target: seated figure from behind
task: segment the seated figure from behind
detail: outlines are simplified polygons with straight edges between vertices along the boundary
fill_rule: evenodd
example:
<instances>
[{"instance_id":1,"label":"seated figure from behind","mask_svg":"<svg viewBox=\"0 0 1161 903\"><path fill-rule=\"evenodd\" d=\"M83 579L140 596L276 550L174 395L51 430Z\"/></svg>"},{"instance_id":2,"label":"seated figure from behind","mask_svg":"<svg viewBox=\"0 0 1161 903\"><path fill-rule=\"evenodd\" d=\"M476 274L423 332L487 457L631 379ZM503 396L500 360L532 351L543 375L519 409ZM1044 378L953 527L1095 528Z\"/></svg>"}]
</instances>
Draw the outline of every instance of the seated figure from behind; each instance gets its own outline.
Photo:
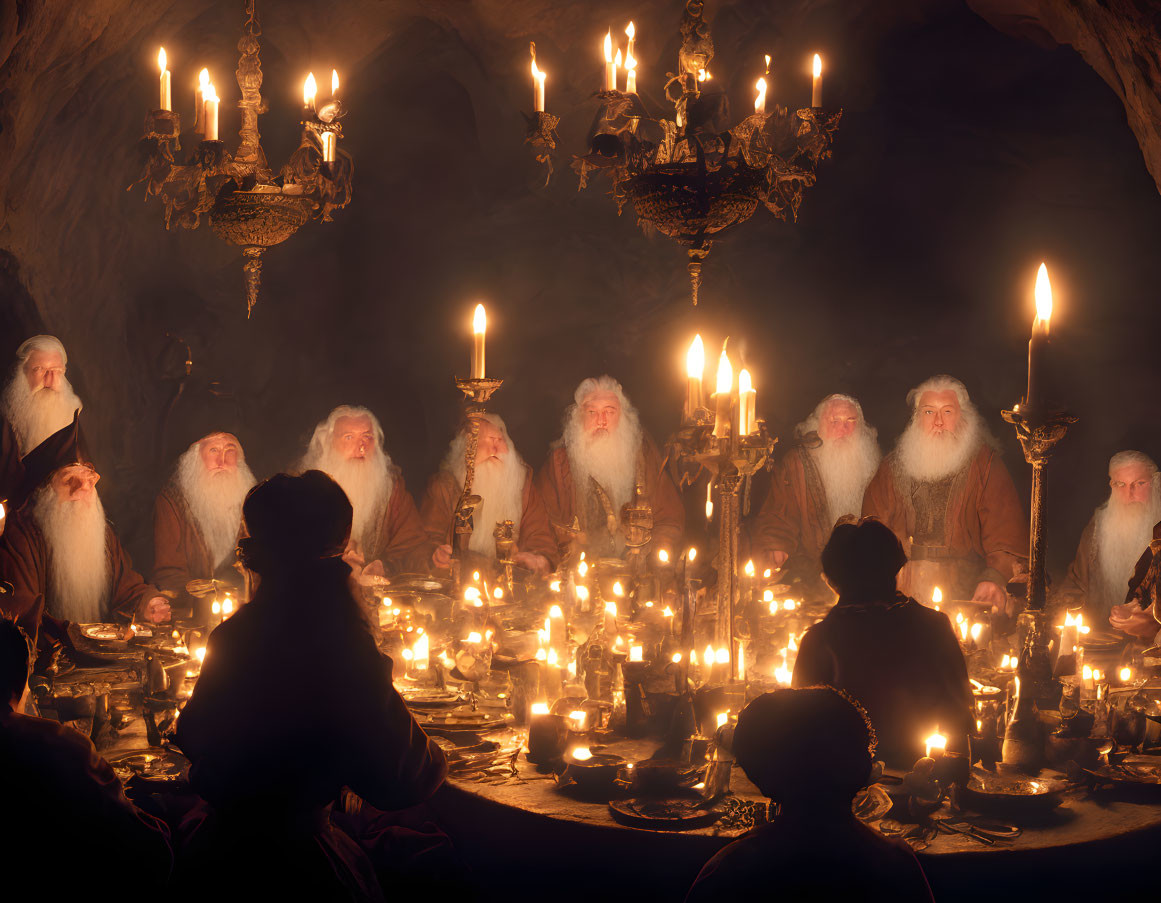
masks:
<instances>
[{"instance_id":1,"label":"seated figure from behind","mask_svg":"<svg viewBox=\"0 0 1161 903\"><path fill-rule=\"evenodd\" d=\"M295 476L280 474L262 483L247 497L243 510L246 537L240 543L244 565L261 577L251 601L211 633L199 681L178 723L177 741L191 762L190 783L207 804L179 852L179 879L186 890L218 888L228 875L233 893L260 891L262 899L334 899L344 887L357 899L379 899L374 872L349 836L331 826L328 808L346 788L378 809L399 810L423 802L441 785L446 769L444 755L415 722L391 682L392 662L378 651L343 557L349 541L353 510L340 486L318 470Z\"/></svg>"},{"instance_id":2,"label":"seated figure from behind","mask_svg":"<svg viewBox=\"0 0 1161 903\"><path fill-rule=\"evenodd\" d=\"M625 538L621 511L638 496L652 510L653 525L650 544L645 551L665 549L671 553L680 546L685 517L681 499L654 442L643 430L638 413L617 381L607 375L583 380L574 393L575 402L565 412L563 437L553 446L535 481L543 498L562 554L574 549L587 552L590 558L625 555ZM581 532L574 537L571 529L575 521Z\"/></svg>"},{"instance_id":3,"label":"seated figure from behind","mask_svg":"<svg viewBox=\"0 0 1161 903\"><path fill-rule=\"evenodd\" d=\"M1108 467L1109 497L1096 509L1082 533L1075 557L1064 580L1053 595L1053 607L1072 610L1082 608L1087 623L1100 628L1107 622L1114 607L1125 603L1135 565L1150 544L1153 526L1161 520L1161 478L1153 460L1139 451L1121 451L1110 459Z\"/></svg>"},{"instance_id":4,"label":"seated figure from behind","mask_svg":"<svg viewBox=\"0 0 1161 903\"><path fill-rule=\"evenodd\" d=\"M857 524L839 524L821 554L824 576L840 598L824 619L807 630L800 644L792 685L802 687L825 684L846 692L866 709L878 736L880 758L895 767L908 768L924 753L924 739L937 728L948 738L948 750L966 753L973 723L971 690L966 665L949 618L896 591L896 575L907 561L898 538L879 521L867 517Z\"/></svg>"},{"instance_id":5,"label":"seated figure from behind","mask_svg":"<svg viewBox=\"0 0 1161 903\"><path fill-rule=\"evenodd\" d=\"M424 572L428 569L431 550L412 495L407 489L402 475L385 450L383 429L375 415L365 407L342 405L334 409L326 419L318 424L300 466L300 470L318 469L328 474L341 486L354 510L350 544L345 557L358 577L382 576L401 572Z\"/></svg>"},{"instance_id":6,"label":"seated figure from behind","mask_svg":"<svg viewBox=\"0 0 1161 903\"><path fill-rule=\"evenodd\" d=\"M927 603L938 586L946 599L979 601L991 605L994 612L1014 615L1016 606L1005 585L1027 571L1029 523L1009 474L994 448L988 430L960 380L936 375L907 394L912 418L893 451L885 457L865 493L862 514L877 517L897 534L910 559L900 578L900 591Z\"/></svg>"},{"instance_id":7,"label":"seated figure from behind","mask_svg":"<svg viewBox=\"0 0 1161 903\"><path fill-rule=\"evenodd\" d=\"M157 623L170 620L170 602L137 573L106 517L96 487L100 477L81 441L78 412L67 426L52 435L23 459L26 502L10 520L0 550L0 578L13 583L13 592L4 604L6 614L15 619L32 637L44 633L65 642L65 622L109 621L114 615L126 622L135 618Z\"/></svg>"},{"instance_id":8,"label":"seated figure from behind","mask_svg":"<svg viewBox=\"0 0 1161 903\"><path fill-rule=\"evenodd\" d=\"M860 822L852 813L852 799L869 779L876 736L864 712L831 686L770 692L751 701L740 714L733 736L733 751L737 764L762 793L780 806L776 817L720 850L703 868L685 900L691 902L751 899L758 888L769 888L768 899L801 901L880 900L895 903L929 903L932 898L924 873L907 843L887 838Z\"/></svg>"},{"instance_id":9,"label":"seated figure from behind","mask_svg":"<svg viewBox=\"0 0 1161 903\"><path fill-rule=\"evenodd\" d=\"M240 530L242 502L255 483L255 478L246 463L242 447L236 436L225 432L212 432L190 445L178 460L170 480L154 502L154 583L189 609L193 603L186 586L193 580L214 580L235 586L240 582L236 564L236 548Z\"/></svg>"},{"instance_id":10,"label":"seated figure from behind","mask_svg":"<svg viewBox=\"0 0 1161 903\"><path fill-rule=\"evenodd\" d=\"M25 714L32 654L30 637L12 621L0 616L0 791L6 815L5 841L0 847L0 866L9 874L21 873L34 877L53 899L84 899L92 896L93 884L109 873L111 863L133 862L132 868L117 870L117 896L130 901L161 893L173 863L165 825L135 807L125 796L120 781L86 736L66 725Z\"/></svg>"},{"instance_id":11,"label":"seated figure from behind","mask_svg":"<svg viewBox=\"0 0 1161 903\"><path fill-rule=\"evenodd\" d=\"M864 492L881 459L876 430L865 421L859 402L851 396L835 394L823 399L808 418L796 428L797 441L779 463L771 482L770 492L751 529L754 558L761 568L783 569L779 583L799 583L807 593L823 596L820 555L833 527L844 515L858 517L862 510Z\"/></svg>"},{"instance_id":12,"label":"seated figure from behind","mask_svg":"<svg viewBox=\"0 0 1161 903\"><path fill-rule=\"evenodd\" d=\"M73 416L82 406L67 377L67 355L62 343L54 336L38 335L25 340L17 350L14 371L0 401L0 500L6 500L9 513L17 509L24 500L21 496L23 469L21 459L49 436L69 424Z\"/></svg>"},{"instance_id":13,"label":"seated figure from behind","mask_svg":"<svg viewBox=\"0 0 1161 903\"><path fill-rule=\"evenodd\" d=\"M539 574L548 573L556 564L558 553L546 510L532 479L532 472L515 449L504 422L497 414L484 414L480 418L472 493L483 500L474 510L469 550L490 564L496 560L496 545L493 533L498 522L511 521L515 527L516 541L513 563ZM470 427L465 425L454 438L440 470L429 482L421 508L421 517L430 542L435 545L431 563L437 569L448 569L453 549L455 511L462 494L466 472L466 453Z\"/></svg>"}]
</instances>

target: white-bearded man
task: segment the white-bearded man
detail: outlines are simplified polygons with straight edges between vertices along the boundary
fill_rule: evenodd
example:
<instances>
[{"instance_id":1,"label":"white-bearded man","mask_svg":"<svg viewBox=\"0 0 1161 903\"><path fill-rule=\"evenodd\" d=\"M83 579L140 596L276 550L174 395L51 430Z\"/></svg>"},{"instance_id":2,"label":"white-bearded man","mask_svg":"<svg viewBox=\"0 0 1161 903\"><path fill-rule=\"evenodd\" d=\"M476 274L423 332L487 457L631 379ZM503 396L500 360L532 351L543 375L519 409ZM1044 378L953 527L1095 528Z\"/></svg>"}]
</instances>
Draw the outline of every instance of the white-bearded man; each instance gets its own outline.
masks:
<instances>
[{"instance_id":1,"label":"white-bearded man","mask_svg":"<svg viewBox=\"0 0 1161 903\"><path fill-rule=\"evenodd\" d=\"M244 498L256 481L245 461L244 452L236 436L227 432L212 432L190 445L178 460L171 479L156 499L154 510L154 582L162 591L173 594L183 607L193 607L193 598L185 590L191 580L215 580L234 587L242 581L236 567L236 547L241 525L241 511Z\"/></svg>"},{"instance_id":2,"label":"white-bearded man","mask_svg":"<svg viewBox=\"0 0 1161 903\"><path fill-rule=\"evenodd\" d=\"M1161 520L1161 477L1153 460L1139 451L1121 451L1110 459L1108 469L1110 491L1107 500L1095 510L1081 536L1076 555L1067 576L1053 596L1054 606L1069 609L1082 608L1088 624L1104 625L1114 608L1125 603L1136 564L1152 540L1154 525Z\"/></svg>"},{"instance_id":3,"label":"white-bearded man","mask_svg":"<svg viewBox=\"0 0 1161 903\"><path fill-rule=\"evenodd\" d=\"M997 613L1012 614L1015 607L1004 586L1027 571L1028 522L1009 474L994 449L986 427L961 381L941 374L928 380L907 394L912 418L893 451L884 459L864 495L863 514L876 517L889 526L901 540L910 560L900 573L899 590L927 604L936 585L947 599L969 599L990 604Z\"/></svg>"},{"instance_id":4,"label":"white-bearded man","mask_svg":"<svg viewBox=\"0 0 1161 903\"><path fill-rule=\"evenodd\" d=\"M821 579L821 554L837 521L844 516L860 517L865 489L878 468L881 457L876 430L866 422L859 402L849 395L833 394L823 399L808 418L795 429L798 440L779 463L772 480L770 492L751 530L754 559L764 567L783 569L781 582L800 582L805 590L830 598Z\"/></svg>"},{"instance_id":5,"label":"white-bearded man","mask_svg":"<svg viewBox=\"0 0 1161 903\"><path fill-rule=\"evenodd\" d=\"M23 467L19 461L45 439L70 423L74 413L83 406L66 377L67 355L60 340L50 335L37 335L23 342L17 350L14 370L0 403L0 499L8 499L10 513L16 510L24 500L20 495Z\"/></svg>"},{"instance_id":6,"label":"white-bearded man","mask_svg":"<svg viewBox=\"0 0 1161 903\"><path fill-rule=\"evenodd\" d=\"M515 527L516 542L513 562L539 575L549 573L558 559L558 550L543 501L533 483L532 472L515 449L504 422L497 414L484 414L480 418L472 493L483 499L473 514L473 529L468 546L470 552L489 563L496 561L494 530L497 523L510 519ZM439 571L448 568L451 561L455 510L463 491L466 468L465 454L468 441L468 428L464 426L453 440L440 471L429 482L421 508L421 517L429 539L435 545L431 563Z\"/></svg>"},{"instance_id":7,"label":"white-bearded man","mask_svg":"<svg viewBox=\"0 0 1161 903\"><path fill-rule=\"evenodd\" d=\"M402 474L385 451L383 430L377 418L366 407L341 405L317 426L300 467L301 471L315 469L325 472L342 487L354 510L350 542L344 558L358 577L382 576L394 573L427 572L431 548L413 498L405 486Z\"/></svg>"},{"instance_id":8,"label":"white-bearded man","mask_svg":"<svg viewBox=\"0 0 1161 903\"><path fill-rule=\"evenodd\" d=\"M29 633L65 640L65 622L129 621L135 618L158 624L170 618L169 601L137 573L107 519L95 487L100 478L80 440L79 415L75 414L71 423L46 439L24 458L26 501L8 525L0 551L0 578L12 582L13 592L4 600L4 612Z\"/></svg>"},{"instance_id":9,"label":"white-bearded man","mask_svg":"<svg viewBox=\"0 0 1161 903\"><path fill-rule=\"evenodd\" d=\"M574 549L588 552L592 556L622 556L626 547L621 509L634 500L637 489L641 490L641 500L651 507L653 520L651 541L646 550L665 549L672 554L680 547L685 517L683 505L674 483L664 470L663 459L654 443L643 430L637 411L625 396L621 385L608 375L582 380L574 394L574 403L565 412L563 437L551 448L548 459L536 477L536 486L544 500L562 554ZM574 540L571 528L575 518L581 532Z\"/></svg>"}]
</instances>

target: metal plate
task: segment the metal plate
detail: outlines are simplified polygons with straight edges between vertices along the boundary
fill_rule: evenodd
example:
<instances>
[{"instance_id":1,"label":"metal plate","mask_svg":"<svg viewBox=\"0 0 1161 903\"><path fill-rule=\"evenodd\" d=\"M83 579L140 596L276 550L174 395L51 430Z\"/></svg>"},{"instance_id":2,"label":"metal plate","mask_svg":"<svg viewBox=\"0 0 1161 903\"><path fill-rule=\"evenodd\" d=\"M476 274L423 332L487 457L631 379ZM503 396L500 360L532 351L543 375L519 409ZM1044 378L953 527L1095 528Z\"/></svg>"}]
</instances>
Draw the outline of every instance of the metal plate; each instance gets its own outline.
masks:
<instances>
[{"instance_id":1,"label":"metal plate","mask_svg":"<svg viewBox=\"0 0 1161 903\"><path fill-rule=\"evenodd\" d=\"M663 800L642 798L609 801L608 806L612 817L618 822L627 826L657 830L688 830L706 826L718 820L724 814L716 805L700 798L683 798Z\"/></svg>"}]
</instances>

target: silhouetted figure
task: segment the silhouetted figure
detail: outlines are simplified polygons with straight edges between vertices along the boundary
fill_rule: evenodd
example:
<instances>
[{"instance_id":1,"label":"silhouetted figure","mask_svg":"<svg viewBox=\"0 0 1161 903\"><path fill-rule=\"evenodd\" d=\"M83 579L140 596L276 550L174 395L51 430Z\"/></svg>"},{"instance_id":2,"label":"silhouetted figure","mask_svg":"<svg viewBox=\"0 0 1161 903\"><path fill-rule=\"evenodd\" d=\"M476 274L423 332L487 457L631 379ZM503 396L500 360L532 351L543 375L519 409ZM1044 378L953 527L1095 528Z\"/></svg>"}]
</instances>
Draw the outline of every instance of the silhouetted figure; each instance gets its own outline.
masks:
<instances>
[{"instance_id":1,"label":"silhouetted figure","mask_svg":"<svg viewBox=\"0 0 1161 903\"><path fill-rule=\"evenodd\" d=\"M143 899L161 891L170 873L172 858L165 825L134 807L124 794L120 781L86 736L60 723L24 714L31 645L28 635L10 619L0 617L0 801L0 870L6 877L9 898L17 899L16 876L36 882L37 895L49 899L87 899L99 887L106 886L124 900Z\"/></svg>"},{"instance_id":2,"label":"silhouetted figure","mask_svg":"<svg viewBox=\"0 0 1161 903\"><path fill-rule=\"evenodd\" d=\"M830 686L777 691L759 696L741 712L732 743L736 762L760 791L781 806L777 817L719 851L703 868L686 898L687 903L751 899L795 901L885 900L894 903L930 903L932 896L918 861L906 843L882 836L861 823L851 812L852 798L867 782L873 758L874 734L864 713Z\"/></svg>"},{"instance_id":3,"label":"silhouetted figure","mask_svg":"<svg viewBox=\"0 0 1161 903\"><path fill-rule=\"evenodd\" d=\"M890 765L909 768L924 752L924 740L937 726L948 738L948 750L966 752L972 725L972 695L965 662L948 617L895 591L896 575L907 560L900 543L891 530L871 517L857 523L837 526L822 553L823 574L840 598L823 620L809 629L801 642L793 677L795 687L829 685L846 692L865 708L878 735L878 756Z\"/></svg>"},{"instance_id":4,"label":"silhouetted figure","mask_svg":"<svg viewBox=\"0 0 1161 903\"><path fill-rule=\"evenodd\" d=\"M427 799L440 785L447 769L443 754L418 726L391 683L391 661L379 653L351 586L350 567L341 559L349 539L353 509L339 485L320 471L309 471L298 477L278 475L257 486L242 506L247 536L240 544L245 565L261 577L252 601L212 633L197 687L178 723L178 743L192 762L191 782L213 810L179 851L179 890L203 901L229 878L231 893L257 892L265 899L382 899L372 866L350 838L330 824L329 809L345 786L380 810L403 809Z\"/></svg>"}]
</instances>

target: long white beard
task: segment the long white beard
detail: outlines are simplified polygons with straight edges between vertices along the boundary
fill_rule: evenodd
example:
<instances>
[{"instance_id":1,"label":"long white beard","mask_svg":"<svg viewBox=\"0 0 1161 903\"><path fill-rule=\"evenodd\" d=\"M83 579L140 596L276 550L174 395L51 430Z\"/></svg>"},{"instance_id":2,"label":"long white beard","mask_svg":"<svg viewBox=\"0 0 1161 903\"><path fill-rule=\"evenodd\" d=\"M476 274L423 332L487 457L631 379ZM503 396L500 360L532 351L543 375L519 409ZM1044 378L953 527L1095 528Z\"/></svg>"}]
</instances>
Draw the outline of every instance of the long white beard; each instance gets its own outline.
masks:
<instances>
[{"instance_id":1,"label":"long white beard","mask_svg":"<svg viewBox=\"0 0 1161 903\"><path fill-rule=\"evenodd\" d=\"M244 461L239 461L235 472L222 471L212 474L208 474L201 458L199 446L194 445L181 456L176 467L175 482L185 500L195 524L207 547L215 571L235 552L242 514L242 506L246 495L257 481Z\"/></svg>"},{"instance_id":2,"label":"long white beard","mask_svg":"<svg viewBox=\"0 0 1161 903\"><path fill-rule=\"evenodd\" d=\"M60 502L51 487L43 487L34 498L32 513L34 519L44 534L49 551L49 595L46 606L49 613L55 617L81 623L103 620L109 593L109 564L106 546L106 519L100 499L95 492L89 502Z\"/></svg>"},{"instance_id":3,"label":"long white beard","mask_svg":"<svg viewBox=\"0 0 1161 903\"><path fill-rule=\"evenodd\" d=\"M822 446L810 452L817 467L824 487L829 508L830 525L835 524L842 516L861 514L865 489L877 470L881 457L881 453L873 432L864 425L860 425L857 431L851 435L838 440L824 441Z\"/></svg>"},{"instance_id":4,"label":"long white beard","mask_svg":"<svg viewBox=\"0 0 1161 903\"><path fill-rule=\"evenodd\" d=\"M376 444L364 459L347 459L328 445L321 454L304 458L303 469L319 469L333 478L344 491L353 508L352 537L366 556L377 544L380 524L392 494L394 481L390 459Z\"/></svg>"},{"instance_id":5,"label":"long white beard","mask_svg":"<svg viewBox=\"0 0 1161 903\"><path fill-rule=\"evenodd\" d=\"M635 486L637 461L642 439L642 431L638 418L623 409L621 419L616 429L607 435L591 436L586 432L579 416L570 417L566 424L563 437L578 498L582 500L587 499L590 492L590 478L594 479L609 493L614 512L619 514L623 506L632 499Z\"/></svg>"},{"instance_id":6,"label":"long white beard","mask_svg":"<svg viewBox=\"0 0 1161 903\"><path fill-rule=\"evenodd\" d=\"M1138 560L1150 543L1154 525L1161 520L1161 493L1155 486L1148 501L1143 503L1124 503L1112 496L1098 512L1094 533L1095 553L1105 598L1115 604L1123 603L1128 590L1128 584Z\"/></svg>"},{"instance_id":7,"label":"long white beard","mask_svg":"<svg viewBox=\"0 0 1161 903\"><path fill-rule=\"evenodd\" d=\"M478 462L475 471L472 492L482 498L481 504L476 508L473 519L474 527L469 544L471 550L491 558L495 558L495 542L493 534L496 523L511 519L519 532L523 509L523 491L527 476L527 471L520 456L511 450L499 460L493 459ZM457 475L463 486L464 468L462 462Z\"/></svg>"},{"instance_id":8,"label":"long white beard","mask_svg":"<svg viewBox=\"0 0 1161 903\"><path fill-rule=\"evenodd\" d=\"M5 390L3 400L4 413L13 429L20 447L21 456L25 455L51 435L69 424L75 411L81 408L82 404L66 378L62 378L60 390L44 388L32 392L23 373L17 372Z\"/></svg>"},{"instance_id":9,"label":"long white beard","mask_svg":"<svg viewBox=\"0 0 1161 903\"><path fill-rule=\"evenodd\" d=\"M953 433L947 431L935 436L925 432L919 422L913 419L900 438L896 447L899 464L906 475L919 482L932 482L939 481L963 470L978 450L983 441L983 433L978 418L963 411L957 431Z\"/></svg>"}]
</instances>

